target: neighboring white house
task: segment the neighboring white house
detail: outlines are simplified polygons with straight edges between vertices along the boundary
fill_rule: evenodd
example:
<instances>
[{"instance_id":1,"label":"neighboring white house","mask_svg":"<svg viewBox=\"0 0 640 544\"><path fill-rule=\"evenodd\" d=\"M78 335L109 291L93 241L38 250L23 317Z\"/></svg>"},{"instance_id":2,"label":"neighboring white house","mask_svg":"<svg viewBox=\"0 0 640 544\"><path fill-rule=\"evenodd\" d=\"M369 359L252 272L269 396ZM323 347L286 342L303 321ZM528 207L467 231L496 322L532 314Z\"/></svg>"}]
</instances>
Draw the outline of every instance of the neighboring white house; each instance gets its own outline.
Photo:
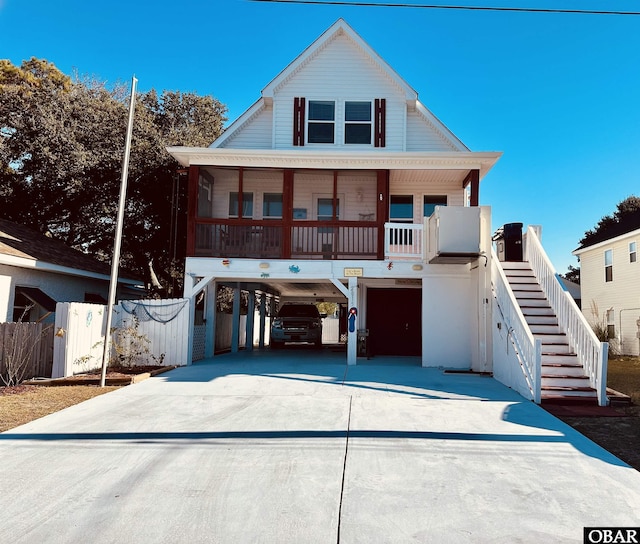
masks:
<instances>
[{"instance_id":1,"label":"neighboring white house","mask_svg":"<svg viewBox=\"0 0 640 544\"><path fill-rule=\"evenodd\" d=\"M108 297L110 274L110 266L94 259L30 228L0 218L0 322L25 321L53 321L57 302L88 302L105 303ZM119 278L119 298L141 297L140 280Z\"/></svg>"},{"instance_id":2,"label":"neighboring white house","mask_svg":"<svg viewBox=\"0 0 640 544\"><path fill-rule=\"evenodd\" d=\"M592 324L597 323L608 328L610 337L615 337L620 353L631 355L640 355L640 265L637 252L640 241L640 228L629 232L592 245L580 247L573 252L580 260L580 270L583 313Z\"/></svg>"},{"instance_id":3,"label":"neighboring white house","mask_svg":"<svg viewBox=\"0 0 640 544\"><path fill-rule=\"evenodd\" d=\"M250 311L245 336L252 339L255 327L263 339L264 315L270 301L331 301L339 303L349 319L346 363L356 365L362 339L372 356L414 356L424 366L490 372L532 398L540 399L541 351L520 310L506 308L516 300L492 256L490 208L478 206L480 183L501 156L500 152L471 152L418 98L417 93L341 18L319 37L264 88L258 100L207 148L173 147L167 149L190 172L185 297L194 300L193 328L204 341L204 356L213 357L216 326L216 292L220 284L236 289L232 350L239 349L240 291L249 292L249 309L260 299L261 317L256 324ZM532 235L525 255L543 255ZM562 335L549 333L555 342Z\"/></svg>"}]
</instances>

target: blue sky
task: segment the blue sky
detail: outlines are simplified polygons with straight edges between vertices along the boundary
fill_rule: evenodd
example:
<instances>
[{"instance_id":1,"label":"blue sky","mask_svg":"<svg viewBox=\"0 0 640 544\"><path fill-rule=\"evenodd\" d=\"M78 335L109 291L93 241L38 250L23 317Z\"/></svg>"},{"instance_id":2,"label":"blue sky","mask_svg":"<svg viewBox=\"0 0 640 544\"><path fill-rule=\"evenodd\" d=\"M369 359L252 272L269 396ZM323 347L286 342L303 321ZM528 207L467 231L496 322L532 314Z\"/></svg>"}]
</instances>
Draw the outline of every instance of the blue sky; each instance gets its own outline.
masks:
<instances>
[{"instance_id":1,"label":"blue sky","mask_svg":"<svg viewBox=\"0 0 640 544\"><path fill-rule=\"evenodd\" d=\"M578 263L571 253L586 230L592 228L602 216L613 212L618 201L640 192L638 165L640 153L640 16L590 15L489 12L346 6L330 6L257 3L244 0L112 0L108 2L77 0L0 0L0 56L17 64L33 56L49 60L66 74L93 75L109 83L127 82L136 74L140 90L176 90L213 95L228 106L230 121L237 117L257 99L262 88L340 16L346 20L419 94L420 100L473 151L501 151L505 154L481 183L480 204L492 206L493 227L512 222L543 225L543 243L559 273ZM404 1L417 3L634 11L640 10L638 0L471 0L463 2Z\"/></svg>"}]
</instances>

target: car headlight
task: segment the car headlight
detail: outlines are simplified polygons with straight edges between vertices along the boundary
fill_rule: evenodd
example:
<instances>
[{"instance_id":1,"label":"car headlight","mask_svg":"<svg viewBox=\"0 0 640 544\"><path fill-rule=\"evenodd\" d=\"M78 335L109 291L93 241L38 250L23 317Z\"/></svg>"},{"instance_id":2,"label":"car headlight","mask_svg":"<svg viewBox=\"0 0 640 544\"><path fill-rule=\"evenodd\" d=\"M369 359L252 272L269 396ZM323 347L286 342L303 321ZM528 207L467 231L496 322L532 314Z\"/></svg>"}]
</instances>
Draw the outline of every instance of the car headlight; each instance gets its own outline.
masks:
<instances>
[{"instance_id":1,"label":"car headlight","mask_svg":"<svg viewBox=\"0 0 640 544\"><path fill-rule=\"evenodd\" d=\"M279 320L277 319L273 321L272 326L273 329L282 329L282 322Z\"/></svg>"}]
</instances>

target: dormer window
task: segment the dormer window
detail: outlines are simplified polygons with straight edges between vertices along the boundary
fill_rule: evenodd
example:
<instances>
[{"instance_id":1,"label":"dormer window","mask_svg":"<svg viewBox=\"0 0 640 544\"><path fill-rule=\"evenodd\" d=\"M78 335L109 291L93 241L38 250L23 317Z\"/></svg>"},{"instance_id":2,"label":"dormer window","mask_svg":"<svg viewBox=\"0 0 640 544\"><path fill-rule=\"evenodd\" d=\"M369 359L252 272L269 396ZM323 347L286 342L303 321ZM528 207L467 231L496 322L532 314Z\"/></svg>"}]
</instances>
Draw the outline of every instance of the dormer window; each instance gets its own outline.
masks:
<instances>
[{"instance_id":1,"label":"dormer window","mask_svg":"<svg viewBox=\"0 0 640 544\"><path fill-rule=\"evenodd\" d=\"M334 143L335 125L335 102L331 101L319 101L309 100L308 123L308 131L307 138L309 143Z\"/></svg>"},{"instance_id":2,"label":"dormer window","mask_svg":"<svg viewBox=\"0 0 640 544\"><path fill-rule=\"evenodd\" d=\"M351 101L345 102L345 144L371 144L372 126L372 121L371 102Z\"/></svg>"}]
</instances>

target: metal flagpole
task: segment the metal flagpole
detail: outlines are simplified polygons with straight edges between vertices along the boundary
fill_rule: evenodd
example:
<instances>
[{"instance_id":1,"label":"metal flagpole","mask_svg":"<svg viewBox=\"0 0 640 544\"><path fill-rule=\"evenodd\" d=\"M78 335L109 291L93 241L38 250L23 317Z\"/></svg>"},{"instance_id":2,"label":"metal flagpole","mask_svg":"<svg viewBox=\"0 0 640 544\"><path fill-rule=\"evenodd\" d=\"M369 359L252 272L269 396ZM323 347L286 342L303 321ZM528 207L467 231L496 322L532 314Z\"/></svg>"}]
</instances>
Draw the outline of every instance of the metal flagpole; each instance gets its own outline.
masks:
<instances>
[{"instance_id":1,"label":"metal flagpole","mask_svg":"<svg viewBox=\"0 0 640 544\"><path fill-rule=\"evenodd\" d=\"M134 75L132 79L128 125L122 171L121 183L116 230L110 280L109 297L107 309L106 326L102 363L101 381L99 386L104 387L106 379L106 370L109 358L111 343L111 329L113 308L115 303L120 255L124 215L129 162L133 125L135 106L135 97L137 81Z\"/></svg>"}]
</instances>

